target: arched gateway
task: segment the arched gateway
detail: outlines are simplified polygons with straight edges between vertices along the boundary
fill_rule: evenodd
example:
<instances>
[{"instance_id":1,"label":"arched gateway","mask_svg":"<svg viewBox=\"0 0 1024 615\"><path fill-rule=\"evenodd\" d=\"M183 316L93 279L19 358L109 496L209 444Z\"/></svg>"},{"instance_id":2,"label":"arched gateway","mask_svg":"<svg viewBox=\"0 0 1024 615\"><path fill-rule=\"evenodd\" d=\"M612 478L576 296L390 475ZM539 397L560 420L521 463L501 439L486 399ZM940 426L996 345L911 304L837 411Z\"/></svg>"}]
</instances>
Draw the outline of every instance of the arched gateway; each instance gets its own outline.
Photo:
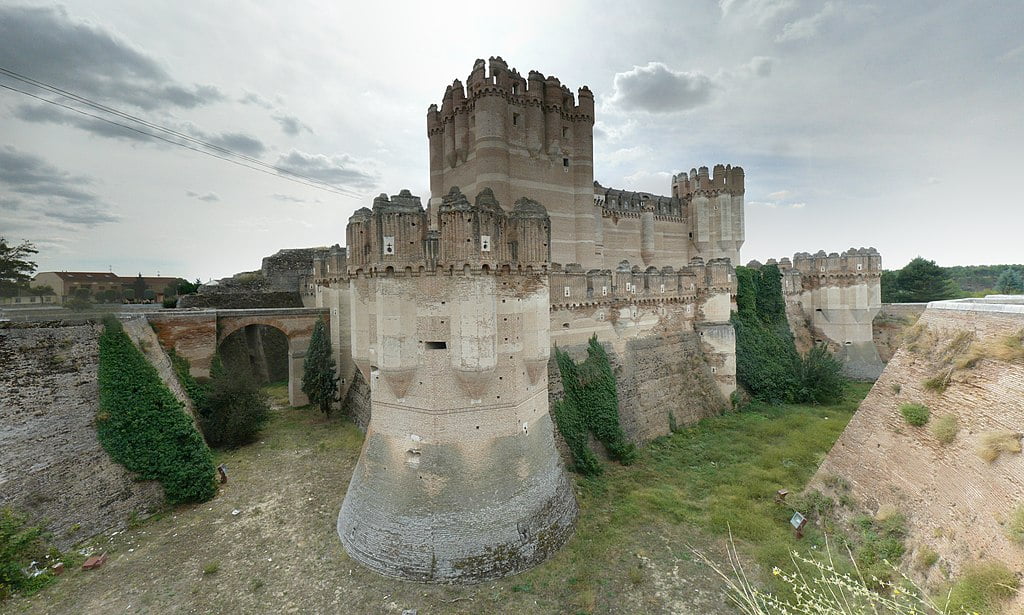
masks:
<instances>
[{"instance_id":1,"label":"arched gateway","mask_svg":"<svg viewBox=\"0 0 1024 615\"><path fill-rule=\"evenodd\" d=\"M199 377L208 377L211 364L219 345L233 333L251 325L266 325L282 331L288 340L288 359L289 403L293 406L305 405L309 401L301 389L303 362L315 324L320 317L329 325L330 314L327 308L295 308L269 309L217 309L179 310L147 314L147 318L165 348L172 348L190 362L192 375Z\"/></svg>"}]
</instances>

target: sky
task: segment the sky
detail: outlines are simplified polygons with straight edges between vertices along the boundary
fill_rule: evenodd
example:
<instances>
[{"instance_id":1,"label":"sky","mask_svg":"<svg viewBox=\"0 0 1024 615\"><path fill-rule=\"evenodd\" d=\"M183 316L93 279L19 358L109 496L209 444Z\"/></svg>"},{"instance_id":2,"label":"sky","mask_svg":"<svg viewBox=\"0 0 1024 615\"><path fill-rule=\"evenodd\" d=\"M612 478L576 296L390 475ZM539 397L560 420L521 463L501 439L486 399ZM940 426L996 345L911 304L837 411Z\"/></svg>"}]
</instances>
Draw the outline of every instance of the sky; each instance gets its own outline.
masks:
<instances>
[{"instance_id":1,"label":"sky","mask_svg":"<svg viewBox=\"0 0 1024 615\"><path fill-rule=\"evenodd\" d=\"M39 270L113 271L121 275L172 275L205 281L260 267L260 258L282 249L344 243L347 218L379 193L395 194L404 188L429 199L426 111L455 77L465 81L475 59L499 55L522 74L535 69L574 89L587 84L596 97L595 178L606 186L668 195L672 173L720 163L743 166L746 180L746 238L743 261L873 245L887 268L900 268L918 254L946 265L1024 263L1024 202L1017 179L1024 161L1024 4L1018 0L860 2L777 0L486 3L402 2L209 2L88 0L56 4L0 0L0 67L214 145L329 183L335 188L322 190L192 151L0 87L0 237L36 244ZM0 73L0 84L116 120L111 116Z\"/></svg>"}]
</instances>

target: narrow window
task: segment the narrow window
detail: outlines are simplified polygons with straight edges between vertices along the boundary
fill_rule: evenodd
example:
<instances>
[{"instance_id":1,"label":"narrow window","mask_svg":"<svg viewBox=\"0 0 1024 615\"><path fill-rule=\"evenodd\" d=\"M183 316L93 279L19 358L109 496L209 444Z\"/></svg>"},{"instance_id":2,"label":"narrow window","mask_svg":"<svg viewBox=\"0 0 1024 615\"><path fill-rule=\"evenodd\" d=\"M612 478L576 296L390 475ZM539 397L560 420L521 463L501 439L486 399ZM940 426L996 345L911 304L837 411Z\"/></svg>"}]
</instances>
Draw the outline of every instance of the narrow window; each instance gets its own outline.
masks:
<instances>
[{"instance_id":1,"label":"narrow window","mask_svg":"<svg viewBox=\"0 0 1024 615\"><path fill-rule=\"evenodd\" d=\"M562 130L562 138L568 138L568 127L563 127Z\"/></svg>"},{"instance_id":2,"label":"narrow window","mask_svg":"<svg viewBox=\"0 0 1024 615\"><path fill-rule=\"evenodd\" d=\"M512 87L512 94L514 95L518 95L519 93L519 88L518 84L513 84Z\"/></svg>"},{"instance_id":3,"label":"narrow window","mask_svg":"<svg viewBox=\"0 0 1024 615\"><path fill-rule=\"evenodd\" d=\"M568 168L569 166L569 158L563 158L563 167Z\"/></svg>"},{"instance_id":4,"label":"narrow window","mask_svg":"<svg viewBox=\"0 0 1024 615\"><path fill-rule=\"evenodd\" d=\"M428 341L424 343L427 350L432 350L447 349L447 344L443 341Z\"/></svg>"},{"instance_id":5,"label":"narrow window","mask_svg":"<svg viewBox=\"0 0 1024 615\"><path fill-rule=\"evenodd\" d=\"M519 123L520 114L518 113L513 113L512 116L512 122L513 126L517 126Z\"/></svg>"}]
</instances>

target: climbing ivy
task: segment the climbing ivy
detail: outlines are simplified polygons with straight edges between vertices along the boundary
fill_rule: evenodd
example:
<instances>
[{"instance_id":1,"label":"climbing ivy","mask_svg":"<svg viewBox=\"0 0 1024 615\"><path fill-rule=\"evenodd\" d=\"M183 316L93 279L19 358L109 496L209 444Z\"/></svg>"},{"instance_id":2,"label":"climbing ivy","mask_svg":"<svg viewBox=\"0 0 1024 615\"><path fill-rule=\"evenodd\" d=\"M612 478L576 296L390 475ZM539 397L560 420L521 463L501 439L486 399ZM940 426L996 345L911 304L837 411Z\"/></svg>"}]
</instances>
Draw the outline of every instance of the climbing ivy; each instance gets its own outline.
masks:
<instances>
[{"instance_id":1,"label":"climbing ivy","mask_svg":"<svg viewBox=\"0 0 1024 615\"><path fill-rule=\"evenodd\" d=\"M191 400L198 413L203 414L206 408L207 402L208 389L195 379L190 372L190 364L188 360L180 355L172 348L167 351L178 380Z\"/></svg>"},{"instance_id":2,"label":"climbing ivy","mask_svg":"<svg viewBox=\"0 0 1024 615\"><path fill-rule=\"evenodd\" d=\"M599 462L588 446L589 432L593 434L604 446L611 457L625 464L632 463L638 455L635 446L627 441L619 422L617 394L614 375L606 352L594 336L589 341L586 360L579 365L566 353L556 348L555 352L563 383L565 396L563 400L553 405L553 412L557 425L571 451L577 471L583 474L592 475L600 474L602 470Z\"/></svg>"},{"instance_id":3,"label":"climbing ivy","mask_svg":"<svg viewBox=\"0 0 1024 615\"><path fill-rule=\"evenodd\" d=\"M212 454L181 404L162 381L154 368L126 335L120 323L112 316L103 320L105 329L99 341L99 382L100 400L96 423L100 443L112 458L145 480L158 480L163 486L167 500L172 503L210 500L216 492Z\"/></svg>"},{"instance_id":4,"label":"climbing ivy","mask_svg":"<svg viewBox=\"0 0 1024 615\"><path fill-rule=\"evenodd\" d=\"M787 319L781 285L781 274L776 265L765 265L758 269L737 266L737 311L732 314L731 320L736 332L737 381L754 397L770 403L829 403L841 399L845 381L840 374L841 365L824 346L815 347L803 358L797 352Z\"/></svg>"}]
</instances>

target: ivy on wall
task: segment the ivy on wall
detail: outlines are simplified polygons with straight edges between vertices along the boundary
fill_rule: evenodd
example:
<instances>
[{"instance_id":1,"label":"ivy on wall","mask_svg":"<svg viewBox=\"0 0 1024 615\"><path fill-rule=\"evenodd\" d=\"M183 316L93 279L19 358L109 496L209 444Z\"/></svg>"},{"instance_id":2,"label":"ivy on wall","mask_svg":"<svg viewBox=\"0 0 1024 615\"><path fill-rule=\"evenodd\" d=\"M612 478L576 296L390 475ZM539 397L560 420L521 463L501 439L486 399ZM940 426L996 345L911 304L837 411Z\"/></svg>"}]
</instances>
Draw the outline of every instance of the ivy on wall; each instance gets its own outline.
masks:
<instances>
[{"instance_id":1,"label":"ivy on wall","mask_svg":"<svg viewBox=\"0 0 1024 615\"><path fill-rule=\"evenodd\" d=\"M829 403L842 399L845 381L840 374L841 365L824 346L816 346L804 358L798 354L787 320L781 284L781 273L776 265L764 265L759 269L737 266L737 311L732 314L731 320L736 332L737 380L752 396L770 403Z\"/></svg>"},{"instance_id":2,"label":"ivy on wall","mask_svg":"<svg viewBox=\"0 0 1024 615\"><path fill-rule=\"evenodd\" d=\"M619 423L618 404L615 378L606 352L594 336L589 341L586 360L579 365L566 353L556 348L555 352L564 388L565 398L554 404L552 410L556 423L572 454L576 471L588 475L599 475L602 470L600 463L588 446L589 434L593 434L604 446L610 457L627 465L636 459L637 453L635 446L627 441Z\"/></svg>"},{"instance_id":3,"label":"ivy on wall","mask_svg":"<svg viewBox=\"0 0 1024 615\"><path fill-rule=\"evenodd\" d=\"M145 480L158 480L162 485L169 504L210 500L216 492L212 454L181 404L161 380L156 370L131 341L116 318L109 317L104 320L105 331L100 338L99 365L99 382L100 400L96 423L99 441L112 458Z\"/></svg>"}]
</instances>

